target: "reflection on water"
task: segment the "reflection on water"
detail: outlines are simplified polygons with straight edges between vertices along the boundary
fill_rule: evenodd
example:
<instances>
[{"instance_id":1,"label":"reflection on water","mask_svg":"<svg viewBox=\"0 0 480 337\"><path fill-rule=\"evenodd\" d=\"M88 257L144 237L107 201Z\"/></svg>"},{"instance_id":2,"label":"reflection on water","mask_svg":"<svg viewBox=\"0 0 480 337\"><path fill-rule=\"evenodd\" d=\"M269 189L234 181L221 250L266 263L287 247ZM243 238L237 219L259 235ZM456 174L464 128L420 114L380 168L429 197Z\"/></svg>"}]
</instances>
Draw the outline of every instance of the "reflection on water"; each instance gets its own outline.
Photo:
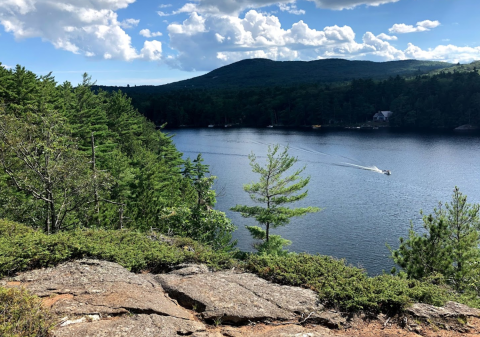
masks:
<instances>
[{"instance_id":1,"label":"reflection on water","mask_svg":"<svg viewBox=\"0 0 480 337\"><path fill-rule=\"evenodd\" d=\"M399 236L407 236L411 219L416 229L421 229L420 208L430 213L439 201L448 201L455 186L468 196L470 202L480 202L480 139L479 135L439 134L418 135L377 130L368 132L351 131L326 132L295 130L260 129L182 129L173 131L175 144L185 157L193 157L202 152L206 164L210 165L212 174L218 177L215 189L224 191L218 198L217 209L225 211L238 227L235 237L241 250L251 250L251 239L244 225L255 223L228 210L237 204L252 204L248 194L243 191L243 184L258 180L249 165L248 154L254 152L260 161L266 156L268 145L277 143L290 148L289 154L298 157L300 166L306 165L305 175L310 175L309 196L297 206L319 206L322 212L295 219L285 227L274 229L274 234L279 234L292 241L291 251L317 253L346 259L350 264L363 266L372 274L378 274L392 267L386 243L396 248ZM381 170L392 170L392 176L383 175Z\"/></svg>"}]
</instances>

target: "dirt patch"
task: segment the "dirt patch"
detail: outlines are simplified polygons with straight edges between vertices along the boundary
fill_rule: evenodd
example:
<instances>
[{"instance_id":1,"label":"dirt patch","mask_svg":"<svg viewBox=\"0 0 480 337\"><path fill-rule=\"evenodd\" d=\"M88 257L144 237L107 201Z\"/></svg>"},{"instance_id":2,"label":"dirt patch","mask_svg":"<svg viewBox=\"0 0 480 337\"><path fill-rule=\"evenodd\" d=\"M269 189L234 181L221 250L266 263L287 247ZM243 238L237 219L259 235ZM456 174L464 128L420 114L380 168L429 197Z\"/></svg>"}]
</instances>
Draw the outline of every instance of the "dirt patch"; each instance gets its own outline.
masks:
<instances>
[{"instance_id":1,"label":"dirt patch","mask_svg":"<svg viewBox=\"0 0 480 337\"><path fill-rule=\"evenodd\" d=\"M73 299L74 297L73 295L69 294L62 294L64 295L59 295L51 297L43 298L42 301L42 305L47 308L51 308L54 304L60 300L65 299Z\"/></svg>"}]
</instances>

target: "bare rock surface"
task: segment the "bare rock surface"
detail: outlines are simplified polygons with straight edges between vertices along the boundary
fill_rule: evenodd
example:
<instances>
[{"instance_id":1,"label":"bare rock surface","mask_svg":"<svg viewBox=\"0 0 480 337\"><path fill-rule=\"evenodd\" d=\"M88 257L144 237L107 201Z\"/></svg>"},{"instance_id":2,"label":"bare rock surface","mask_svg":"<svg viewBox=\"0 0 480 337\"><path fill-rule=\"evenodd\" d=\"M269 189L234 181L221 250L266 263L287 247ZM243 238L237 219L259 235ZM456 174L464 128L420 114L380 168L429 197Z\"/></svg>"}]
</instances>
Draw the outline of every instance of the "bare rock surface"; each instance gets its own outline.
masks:
<instances>
[{"instance_id":1,"label":"bare rock surface","mask_svg":"<svg viewBox=\"0 0 480 337\"><path fill-rule=\"evenodd\" d=\"M94 260L81 260L62 264L54 268L42 269L23 273L13 278L0 280L0 285L8 287L24 287L42 298L44 306L51 308L58 317L58 326L53 332L53 337L121 337L125 336L148 337L192 336L197 337L396 337L414 337L420 334L426 337L472 337L480 334L480 310L449 301L443 308L417 303L406 311L411 315L390 317L383 315L372 321L353 317L348 321L338 312L324 308L318 301L317 296L312 290L273 284L248 273L236 273L232 271L211 272L203 265L182 265L168 275L133 274L117 264Z\"/></svg>"},{"instance_id":2,"label":"bare rock surface","mask_svg":"<svg viewBox=\"0 0 480 337\"><path fill-rule=\"evenodd\" d=\"M431 318L447 318L470 317L475 317L480 318L480 310L472 308L462 304L454 302L449 302L443 307L438 307L431 305L418 303L413 305L409 308L407 308L407 312L412 315L416 317L428 319Z\"/></svg>"},{"instance_id":3,"label":"bare rock surface","mask_svg":"<svg viewBox=\"0 0 480 337\"><path fill-rule=\"evenodd\" d=\"M156 336L161 337L187 336L200 337L208 336L205 326L201 323L172 317L168 317L156 315L135 315L137 316L128 317L121 319L105 320L89 323L80 323L56 330L53 335L55 337L150 337Z\"/></svg>"},{"instance_id":4,"label":"bare rock surface","mask_svg":"<svg viewBox=\"0 0 480 337\"><path fill-rule=\"evenodd\" d=\"M114 263L95 260L81 260L62 264L56 267L36 270L21 274L13 279L38 296L45 298L44 302L58 315L84 315L89 314L112 315L135 313L156 314L186 319L193 319L192 314L185 310L169 298L158 284L141 275L137 275Z\"/></svg>"},{"instance_id":5,"label":"bare rock surface","mask_svg":"<svg viewBox=\"0 0 480 337\"><path fill-rule=\"evenodd\" d=\"M155 277L169 295L174 298L184 307L193 308L202 314L203 318L208 321L217 319L225 322L239 324L258 321L305 321L322 323L338 328L347 322L339 313L331 312L325 312L324 308L318 301L318 297L313 291L296 287L284 286L273 284L250 273L219 272L213 273L204 273L181 276L181 270L168 274L162 274Z\"/></svg>"}]
</instances>

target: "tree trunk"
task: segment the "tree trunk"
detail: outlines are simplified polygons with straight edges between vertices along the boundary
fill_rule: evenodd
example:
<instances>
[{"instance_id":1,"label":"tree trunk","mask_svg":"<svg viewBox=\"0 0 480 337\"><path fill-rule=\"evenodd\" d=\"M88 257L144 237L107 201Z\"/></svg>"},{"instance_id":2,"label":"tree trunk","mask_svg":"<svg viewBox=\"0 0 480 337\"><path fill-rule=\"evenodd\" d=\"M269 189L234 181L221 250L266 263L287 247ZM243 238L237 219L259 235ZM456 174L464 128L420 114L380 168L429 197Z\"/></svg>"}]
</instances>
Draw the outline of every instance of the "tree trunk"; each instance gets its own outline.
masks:
<instances>
[{"instance_id":1,"label":"tree trunk","mask_svg":"<svg viewBox=\"0 0 480 337\"><path fill-rule=\"evenodd\" d=\"M94 192L95 212L97 216L97 224L100 225L99 221L100 221L99 217L100 209L98 191L97 187L96 164L95 149L95 145L94 132L91 133L91 138L92 158L92 170L93 174Z\"/></svg>"}]
</instances>

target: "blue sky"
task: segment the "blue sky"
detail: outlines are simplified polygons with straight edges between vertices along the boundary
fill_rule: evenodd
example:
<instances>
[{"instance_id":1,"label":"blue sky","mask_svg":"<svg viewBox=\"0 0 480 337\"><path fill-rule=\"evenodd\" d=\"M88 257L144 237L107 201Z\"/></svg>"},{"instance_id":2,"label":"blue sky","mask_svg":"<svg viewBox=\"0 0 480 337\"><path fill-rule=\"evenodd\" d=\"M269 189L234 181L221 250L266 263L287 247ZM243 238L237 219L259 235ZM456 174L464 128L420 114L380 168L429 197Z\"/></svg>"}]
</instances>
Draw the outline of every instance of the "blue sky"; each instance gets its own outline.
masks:
<instances>
[{"instance_id":1,"label":"blue sky","mask_svg":"<svg viewBox=\"0 0 480 337\"><path fill-rule=\"evenodd\" d=\"M87 72L101 85L157 85L197 76L214 69L247 58L259 57L282 61L295 60L312 60L332 57L349 59L383 61L414 59L467 63L480 59L480 0L213 0L71 0L63 1L41 0L0 0L0 61L6 68L19 64L39 74L53 73L58 82L69 81L75 84L81 80L81 74Z\"/></svg>"}]
</instances>

